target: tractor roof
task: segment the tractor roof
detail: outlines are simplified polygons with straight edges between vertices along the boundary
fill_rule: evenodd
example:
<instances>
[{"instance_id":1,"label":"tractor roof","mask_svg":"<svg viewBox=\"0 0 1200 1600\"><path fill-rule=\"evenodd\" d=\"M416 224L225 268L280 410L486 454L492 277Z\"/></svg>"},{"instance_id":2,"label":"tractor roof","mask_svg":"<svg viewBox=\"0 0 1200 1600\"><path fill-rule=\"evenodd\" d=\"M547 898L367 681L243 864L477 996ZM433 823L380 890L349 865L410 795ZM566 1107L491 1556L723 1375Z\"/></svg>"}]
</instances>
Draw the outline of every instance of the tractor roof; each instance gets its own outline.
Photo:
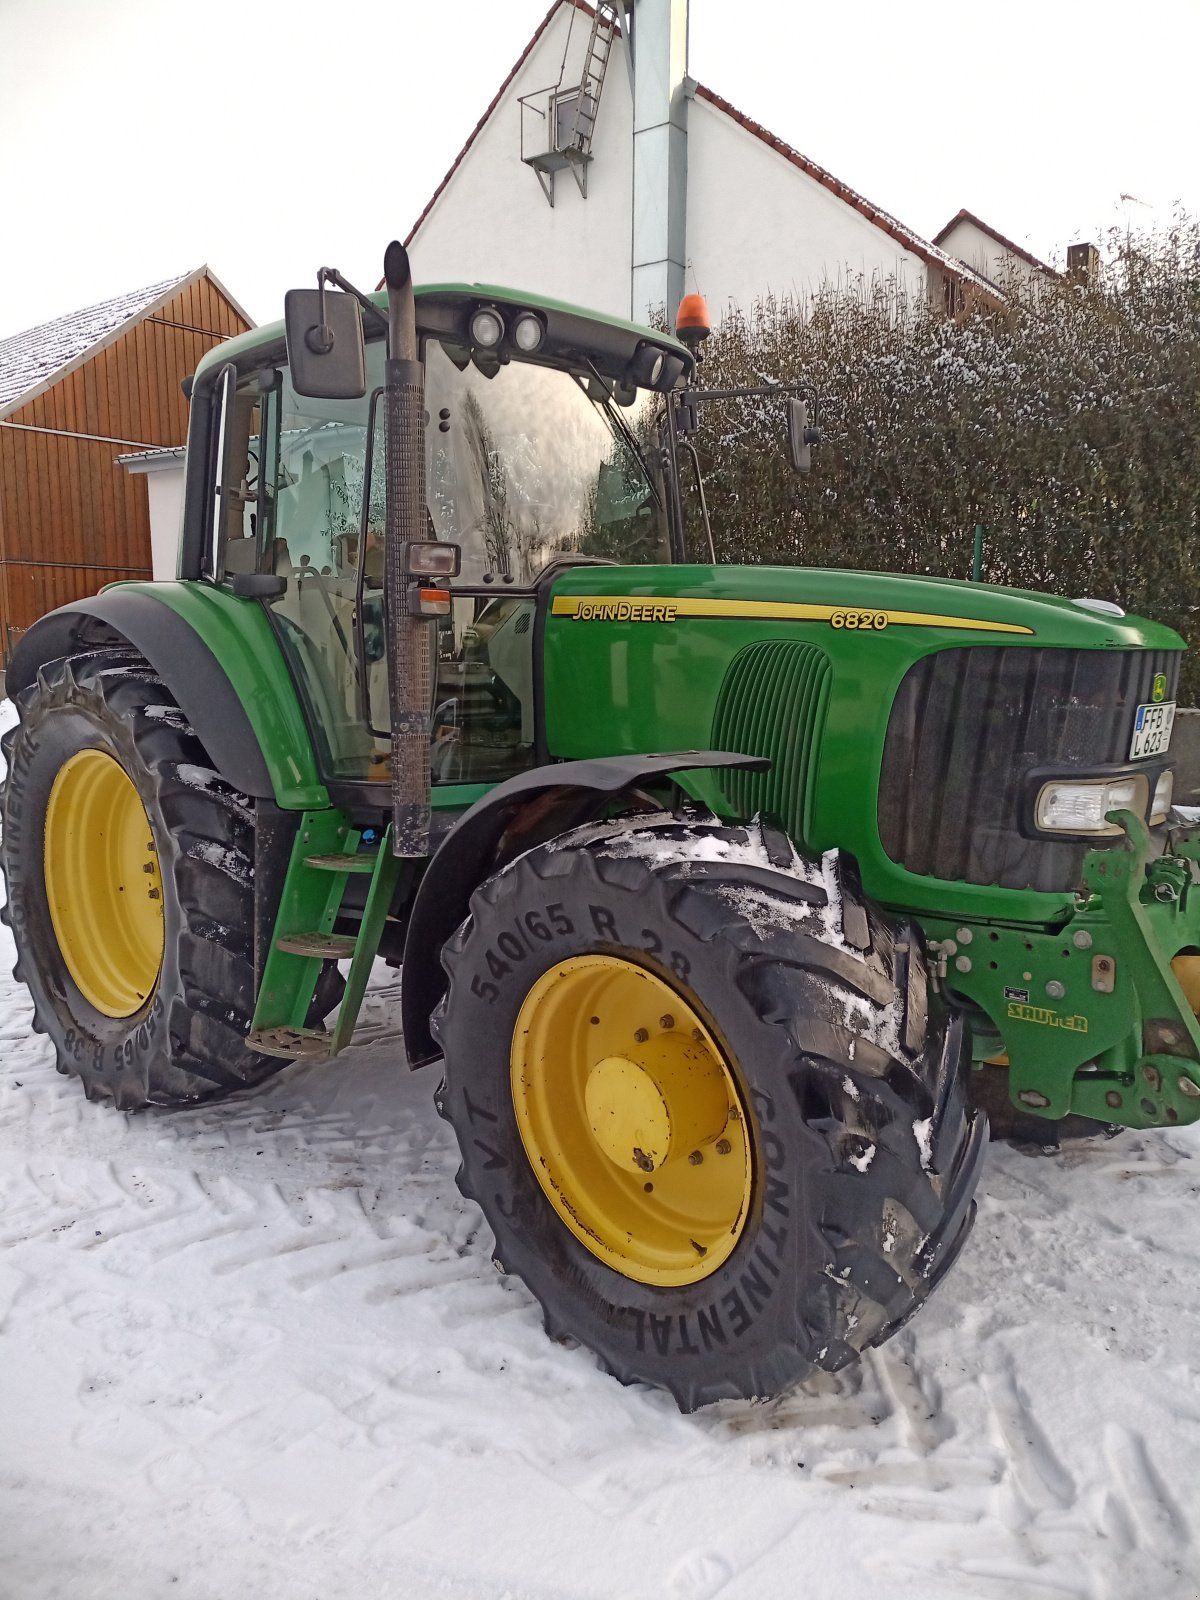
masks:
<instances>
[{"instance_id":1,"label":"tractor roof","mask_svg":"<svg viewBox=\"0 0 1200 1600\"><path fill-rule=\"evenodd\" d=\"M588 308L521 290L479 283L442 283L416 286L417 321L420 326L422 303L457 298L473 301L496 301L509 305L562 313L645 340L678 354L691 368L692 358L686 347L670 334ZM197 376L266 345L281 342L284 336L284 324L280 320L229 340L206 353L197 367ZM386 311L386 293L376 292L368 297L382 310Z\"/></svg>"}]
</instances>

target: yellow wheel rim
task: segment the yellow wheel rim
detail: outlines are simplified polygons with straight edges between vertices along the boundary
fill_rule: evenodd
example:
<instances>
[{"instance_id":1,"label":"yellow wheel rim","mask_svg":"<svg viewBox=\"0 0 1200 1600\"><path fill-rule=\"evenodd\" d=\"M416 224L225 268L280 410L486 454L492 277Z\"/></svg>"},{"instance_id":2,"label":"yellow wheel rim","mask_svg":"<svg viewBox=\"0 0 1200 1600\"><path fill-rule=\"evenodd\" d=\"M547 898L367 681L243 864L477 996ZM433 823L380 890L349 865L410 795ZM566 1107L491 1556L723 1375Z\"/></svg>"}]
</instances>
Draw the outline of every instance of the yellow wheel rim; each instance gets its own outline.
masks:
<instances>
[{"instance_id":1,"label":"yellow wheel rim","mask_svg":"<svg viewBox=\"0 0 1200 1600\"><path fill-rule=\"evenodd\" d=\"M547 971L529 991L516 1023L511 1054L511 1081L517 1124L527 1157L542 1189L567 1228L599 1259L636 1282L663 1286L691 1284L710 1276L733 1252L748 1217L753 1175L752 1146L745 1105L728 1060L705 1023L678 992L654 974L624 959L598 954L567 959Z\"/></svg>"},{"instance_id":2,"label":"yellow wheel rim","mask_svg":"<svg viewBox=\"0 0 1200 1600\"><path fill-rule=\"evenodd\" d=\"M67 969L84 997L102 1014L115 1018L131 1016L141 1009L156 984L164 952L162 884L158 858L146 810L131 779L116 760L101 750L85 749L70 757L58 772L50 792L45 821L44 874L52 926Z\"/></svg>"}]
</instances>

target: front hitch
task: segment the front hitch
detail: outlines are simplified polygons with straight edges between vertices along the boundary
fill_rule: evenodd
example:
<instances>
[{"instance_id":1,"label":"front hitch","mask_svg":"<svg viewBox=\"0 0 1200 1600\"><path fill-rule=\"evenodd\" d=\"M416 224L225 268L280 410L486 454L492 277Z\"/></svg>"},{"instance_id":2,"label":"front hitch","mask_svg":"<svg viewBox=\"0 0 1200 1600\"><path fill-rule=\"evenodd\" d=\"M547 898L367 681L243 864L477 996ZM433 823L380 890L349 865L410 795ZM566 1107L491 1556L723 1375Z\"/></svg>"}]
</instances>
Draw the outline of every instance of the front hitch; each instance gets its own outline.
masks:
<instances>
[{"instance_id":1,"label":"front hitch","mask_svg":"<svg viewBox=\"0 0 1200 1600\"><path fill-rule=\"evenodd\" d=\"M1200 1024L1172 965L1192 960L1185 952L1200 951L1200 832L1172 839L1170 853L1154 858L1145 820L1126 810L1108 816L1125 831L1119 846L1088 851L1082 867L1082 890L1067 921L1053 928L922 919L927 937L945 968L947 988L983 1013L1000 1040L1008 1062L1010 1099L1024 1110L1053 1121L1075 1113L1099 1122L1138 1127L1181 1125L1200 1119Z\"/></svg>"}]
</instances>

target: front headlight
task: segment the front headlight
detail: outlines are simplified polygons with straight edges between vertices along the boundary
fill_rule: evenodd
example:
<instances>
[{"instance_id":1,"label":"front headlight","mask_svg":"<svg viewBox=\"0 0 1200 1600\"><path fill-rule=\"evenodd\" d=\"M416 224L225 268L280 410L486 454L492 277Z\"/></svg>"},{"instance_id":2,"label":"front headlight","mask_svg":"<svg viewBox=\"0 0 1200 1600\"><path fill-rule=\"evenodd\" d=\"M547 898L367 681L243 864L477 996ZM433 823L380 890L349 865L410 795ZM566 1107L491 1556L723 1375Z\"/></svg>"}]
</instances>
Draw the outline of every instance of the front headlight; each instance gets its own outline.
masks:
<instances>
[{"instance_id":1,"label":"front headlight","mask_svg":"<svg viewBox=\"0 0 1200 1600\"><path fill-rule=\"evenodd\" d=\"M1038 795L1035 810L1035 822L1038 829L1047 833L1086 834L1100 836L1113 836L1122 833L1120 827L1106 821L1107 813L1125 808L1145 817L1149 791L1148 779L1143 773L1119 778L1090 780L1059 779L1044 783Z\"/></svg>"}]
</instances>

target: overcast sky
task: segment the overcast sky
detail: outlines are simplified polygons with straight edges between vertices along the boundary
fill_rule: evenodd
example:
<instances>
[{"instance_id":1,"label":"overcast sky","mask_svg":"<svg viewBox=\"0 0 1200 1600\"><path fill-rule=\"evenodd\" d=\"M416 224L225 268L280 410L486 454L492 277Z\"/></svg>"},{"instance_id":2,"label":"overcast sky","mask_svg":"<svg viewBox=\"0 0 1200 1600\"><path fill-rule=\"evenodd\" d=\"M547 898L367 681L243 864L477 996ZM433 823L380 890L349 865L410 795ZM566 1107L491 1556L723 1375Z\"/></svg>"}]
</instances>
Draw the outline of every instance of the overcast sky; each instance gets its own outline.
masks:
<instances>
[{"instance_id":1,"label":"overcast sky","mask_svg":"<svg viewBox=\"0 0 1200 1600\"><path fill-rule=\"evenodd\" d=\"M387 239L405 234L543 15L550 0L341 0L341 5L284 0L0 0L0 337L102 298L208 264L257 321L280 316L283 291L328 264L373 287ZM1167 215L1176 200L1200 212L1200 148L1196 80L1200 58L1200 0L1008 0L1003 6L866 0L800 6L793 0L692 0L692 75L928 238L963 205L1045 257L1110 225ZM486 239L477 260L463 262L463 278L486 276Z\"/></svg>"}]
</instances>

